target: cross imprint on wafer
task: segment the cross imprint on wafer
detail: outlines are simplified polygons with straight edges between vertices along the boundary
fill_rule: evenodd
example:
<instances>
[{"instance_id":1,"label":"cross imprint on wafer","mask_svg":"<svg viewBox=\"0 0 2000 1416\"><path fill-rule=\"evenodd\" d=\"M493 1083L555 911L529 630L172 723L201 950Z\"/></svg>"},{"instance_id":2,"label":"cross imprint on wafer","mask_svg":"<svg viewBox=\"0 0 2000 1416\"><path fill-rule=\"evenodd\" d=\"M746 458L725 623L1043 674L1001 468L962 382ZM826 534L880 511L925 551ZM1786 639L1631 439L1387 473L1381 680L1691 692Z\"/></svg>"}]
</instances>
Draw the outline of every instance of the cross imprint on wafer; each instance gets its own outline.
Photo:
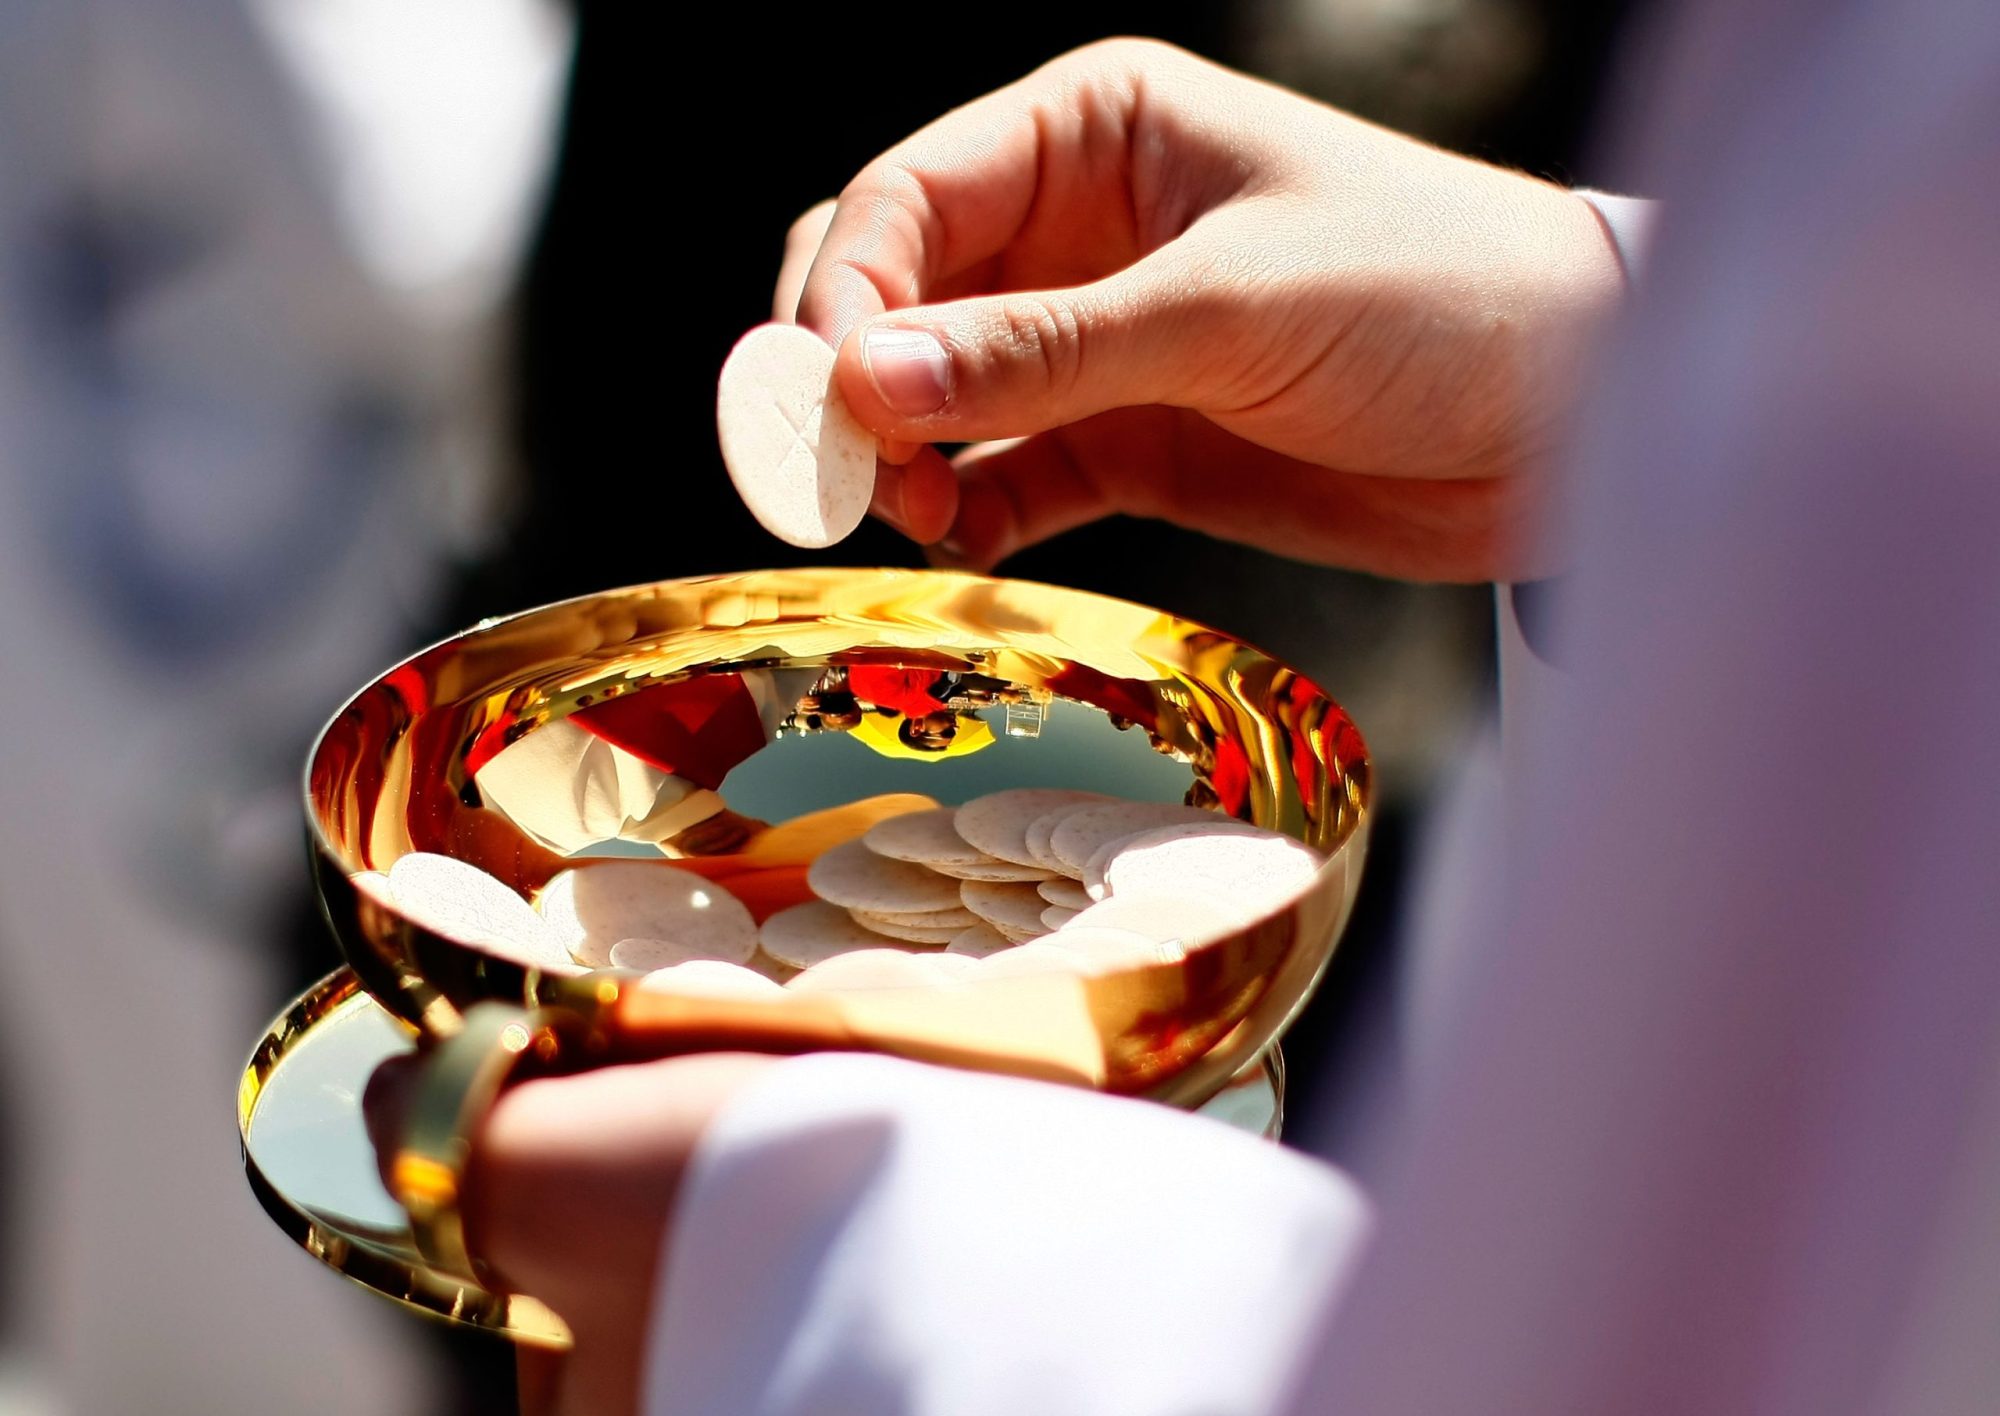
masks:
<instances>
[{"instance_id":1,"label":"cross imprint on wafer","mask_svg":"<svg viewBox=\"0 0 2000 1416\"><path fill-rule=\"evenodd\" d=\"M877 452L873 436L854 419L833 383L835 351L811 331L796 326L768 324L749 331L732 351L721 372L717 393L717 434L725 465L746 506L767 530L796 546L824 547L845 538L864 517L873 486Z\"/></svg>"},{"instance_id":2,"label":"cross imprint on wafer","mask_svg":"<svg viewBox=\"0 0 2000 1416\"><path fill-rule=\"evenodd\" d=\"M774 405L772 409L793 433L794 450L802 452L809 457L816 458L823 406L814 408L805 417L803 424L794 421L790 412L786 407Z\"/></svg>"}]
</instances>

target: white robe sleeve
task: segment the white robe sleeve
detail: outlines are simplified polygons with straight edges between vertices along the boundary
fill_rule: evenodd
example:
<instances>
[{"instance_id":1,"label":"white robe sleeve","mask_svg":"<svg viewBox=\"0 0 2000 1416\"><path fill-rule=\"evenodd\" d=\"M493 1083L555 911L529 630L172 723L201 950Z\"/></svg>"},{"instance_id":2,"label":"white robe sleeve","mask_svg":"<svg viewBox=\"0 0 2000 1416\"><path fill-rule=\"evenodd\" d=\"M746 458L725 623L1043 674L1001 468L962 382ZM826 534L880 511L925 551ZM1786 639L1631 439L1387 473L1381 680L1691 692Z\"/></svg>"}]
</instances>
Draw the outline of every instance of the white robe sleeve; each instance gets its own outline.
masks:
<instances>
[{"instance_id":1,"label":"white robe sleeve","mask_svg":"<svg viewBox=\"0 0 2000 1416\"><path fill-rule=\"evenodd\" d=\"M1523 621L1527 602L1542 595L1544 587L1505 583L1496 585L1496 623L1503 749L1510 781L1520 779L1519 741L1528 724L1535 723L1560 687L1557 671L1545 655L1546 632L1531 635ZM1659 210L1658 201L1577 187L1572 191L1595 211L1616 254L1628 285L1636 281L1644 268Z\"/></svg>"},{"instance_id":2,"label":"white robe sleeve","mask_svg":"<svg viewBox=\"0 0 2000 1416\"><path fill-rule=\"evenodd\" d=\"M909 1416L1007 1416L1058 1411L1076 1416L1265 1413L1279 1398L1318 1299L1339 1281L1365 1230L1364 1201L1340 1173L1215 1122L1144 1102L855 1054L796 1058L755 1083L714 1123L690 1166L661 1268L644 1408L650 1416L813 1416L892 1411Z\"/></svg>"},{"instance_id":3,"label":"white robe sleeve","mask_svg":"<svg viewBox=\"0 0 2000 1416\"><path fill-rule=\"evenodd\" d=\"M1627 280L1635 279L1643 267L1658 212L1658 203L1650 199L1579 188L1573 191L1594 209L1616 251Z\"/></svg>"},{"instance_id":4,"label":"white robe sleeve","mask_svg":"<svg viewBox=\"0 0 2000 1416\"><path fill-rule=\"evenodd\" d=\"M1606 1412L1937 1416L2000 1410L1995 1200L2000 1188L2000 819L2000 475L2000 123L2000 10L1932 4L1783 7L1708 5L1684 51L1702 68L1661 137L1671 211L1581 450L1575 557L1555 628L1571 683L1529 734L1530 771L1507 794L1519 815L1486 841L1502 864L1444 1057L1381 1194L1378 1235L1289 1410L1387 1416L1531 1416Z\"/></svg>"},{"instance_id":5,"label":"white robe sleeve","mask_svg":"<svg viewBox=\"0 0 2000 1416\"><path fill-rule=\"evenodd\" d=\"M528 835L551 850L572 855L599 842L618 838L658 843L722 810L722 798L679 776L665 772L565 719L549 723L506 747L478 771L476 782L487 805L502 812Z\"/></svg>"}]
</instances>

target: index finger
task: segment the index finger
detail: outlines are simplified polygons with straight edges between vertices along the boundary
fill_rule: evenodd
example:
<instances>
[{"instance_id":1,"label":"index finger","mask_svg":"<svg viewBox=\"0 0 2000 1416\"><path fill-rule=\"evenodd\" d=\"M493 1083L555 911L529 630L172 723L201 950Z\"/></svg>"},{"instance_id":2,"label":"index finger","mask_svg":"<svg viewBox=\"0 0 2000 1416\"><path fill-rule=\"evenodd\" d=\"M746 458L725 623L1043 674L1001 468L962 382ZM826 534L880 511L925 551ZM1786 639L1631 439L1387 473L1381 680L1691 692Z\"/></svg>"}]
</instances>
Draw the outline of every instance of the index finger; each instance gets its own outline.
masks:
<instances>
[{"instance_id":1,"label":"index finger","mask_svg":"<svg viewBox=\"0 0 2000 1416\"><path fill-rule=\"evenodd\" d=\"M1027 224L1048 184L1060 180L1072 157L1095 158L1091 177L1102 183L1104 158L1123 166L1135 91L1132 65L1072 55L1045 66L1019 81L954 110L871 162L843 191L798 301L798 321L838 347L856 325L877 315L927 301L942 282L1002 253Z\"/></svg>"},{"instance_id":2,"label":"index finger","mask_svg":"<svg viewBox=\"0 0 2000 1416\"><path fill-rule=\"evenodd\" d=\"M774 288L771 320L778 323L796 323L799 304L807 273L824 239L835 210L835 202L829 199L816 204L797 219L787 234L780 270Z\"/></svg>"}]
</instances>

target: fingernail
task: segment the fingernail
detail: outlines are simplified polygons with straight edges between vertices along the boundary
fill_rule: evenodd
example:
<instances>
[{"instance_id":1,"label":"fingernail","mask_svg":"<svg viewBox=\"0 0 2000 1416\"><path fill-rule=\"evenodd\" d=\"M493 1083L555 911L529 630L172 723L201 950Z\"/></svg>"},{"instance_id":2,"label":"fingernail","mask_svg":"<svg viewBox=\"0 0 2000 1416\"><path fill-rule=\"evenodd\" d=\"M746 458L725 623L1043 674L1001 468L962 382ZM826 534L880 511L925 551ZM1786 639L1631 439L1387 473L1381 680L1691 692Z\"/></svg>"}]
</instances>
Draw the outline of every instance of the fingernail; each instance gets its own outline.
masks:
<instances>
[{"instance_id":1,"label":"fingernail","mask_svg":"<svg viewBox=\"0 0 2000 1416\"><path fill-rule=\"evenodd\" d=\"M957 539L947 536L923 548L928 562L935 568L948 569L962 569L971 567L965 548Z\"/></svg>"},{"instance_id":2,"label":"fingernail","mask_svg":"<svg viewBox=\"0 0 2000 1416\"><path fill-rule=\"evenodd\" d=\"M922 417L942 410L950 394L950 360L939 340L924 331L893 328L880 328L864 331L861 350L865 369L885 405L902 417Z\"/></svg>"}]
</instances>

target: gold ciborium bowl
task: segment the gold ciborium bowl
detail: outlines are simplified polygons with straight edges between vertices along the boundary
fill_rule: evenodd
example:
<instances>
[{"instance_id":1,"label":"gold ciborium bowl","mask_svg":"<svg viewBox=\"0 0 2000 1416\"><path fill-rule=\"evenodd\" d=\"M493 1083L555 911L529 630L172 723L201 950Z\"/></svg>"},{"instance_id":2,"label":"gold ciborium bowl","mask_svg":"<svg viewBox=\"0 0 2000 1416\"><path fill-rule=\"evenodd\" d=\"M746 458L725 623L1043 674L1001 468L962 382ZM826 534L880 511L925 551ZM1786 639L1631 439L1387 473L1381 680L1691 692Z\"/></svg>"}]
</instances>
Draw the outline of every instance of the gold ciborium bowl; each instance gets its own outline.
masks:
<instances>
[{"instance_id":1,"label":"gold ciborium bowl","mask_svg":"<svg viewBox=\"0 0 2000 1416\"><path fill-rule=\"evenodd\" d=\"M578 1066L706 1049L860 1049L1065 1081L1187 1105L1206 1099L1265 1052L1310 994L1350 913L1369 827L1370 771L1363 740L1340 707L1303 676L1226 634L1127 602L1058 587L942 571L817 569L744 573L618 589L487 622L417 655L361 690L328 725L311 755L305 787L317 878L326 913L358 978L381 1005L436 1038L451 1037L476 1002L505 1000L567 1020L550 1035L554 1064ZM696 872L764 915L808 897L805 873L816 853L918 796L949 806L1000 788L1056 786L1208 806L1316 847L1325 861L1304 891L1189 945L1183 957L1093 975L1037 974L940 985L726 997L643 986L637 973L527 960L470 930L418 923L382 884L398 858L424 851L474 864L531 902L554 875L591 860L644 858Z\"/></svg>"}]
</instances>

